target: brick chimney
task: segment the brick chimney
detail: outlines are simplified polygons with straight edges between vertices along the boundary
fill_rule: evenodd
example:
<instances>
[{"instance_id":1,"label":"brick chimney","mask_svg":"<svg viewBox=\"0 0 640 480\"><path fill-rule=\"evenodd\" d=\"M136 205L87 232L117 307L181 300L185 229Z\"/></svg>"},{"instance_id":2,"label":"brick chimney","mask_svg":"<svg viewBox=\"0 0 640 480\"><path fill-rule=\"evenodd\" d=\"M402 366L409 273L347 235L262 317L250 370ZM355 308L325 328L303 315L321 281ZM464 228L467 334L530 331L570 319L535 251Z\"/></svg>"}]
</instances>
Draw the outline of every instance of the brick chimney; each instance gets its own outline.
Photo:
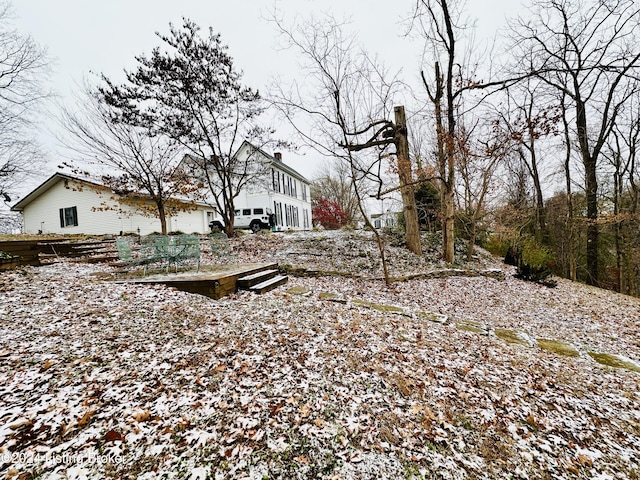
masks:
<instances>
[{"instance_id":1,"label":"brick chimney","mask_svg":"<svg viewBox=\"0 0 640 480\"><path fill-rule=\"evenodd\" d=\"M274 155L275 159L279 161L282 161L282 153L278 152L275 152Z\"/></svg>"}]
</instances>

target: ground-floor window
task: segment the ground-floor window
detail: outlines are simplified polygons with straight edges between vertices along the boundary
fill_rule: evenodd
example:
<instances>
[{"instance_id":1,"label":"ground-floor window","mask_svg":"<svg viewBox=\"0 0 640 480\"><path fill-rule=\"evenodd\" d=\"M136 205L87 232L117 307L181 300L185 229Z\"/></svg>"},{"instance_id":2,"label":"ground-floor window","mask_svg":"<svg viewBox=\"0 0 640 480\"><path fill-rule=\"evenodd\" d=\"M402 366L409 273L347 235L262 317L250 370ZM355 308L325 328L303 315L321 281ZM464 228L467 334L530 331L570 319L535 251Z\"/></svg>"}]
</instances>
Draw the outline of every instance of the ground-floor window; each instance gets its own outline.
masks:
<instances>
[{"instance_id":1,"label":"ground-floor window","mask_svg":"<svg viewBox=\"0 0 640 480\"><path fill-rule=\"evenodd\" d=\"M308 229L310 225L309 224L309 213L307 209L303 209L303 227L304 229Z\"/></svg>"},{"instance_id":2,"label":"ground-floor window","mask_svg":"<svg viewBox=\"0 0 640 480\"><path fill-rule=\"evenodd\" d=\"M77 207L73 206L74 207L62 208L59 209L60 220L60 224L61 228L73 226L78 226L78 222Z\"/></svg>"},{"instance_id":3,"label":"ground-floor window","mask_svg":"<svg viewBox=\"0 0 640 480\"><path fill-rule=\"evenodd\" d=\"M299 227L299 211L298 207L293 207L292 205L292 226L297 227Z\"/></svg>"},{"instance_id":4,"label":"ground-floor window","mask_svg":"<svg viewBox=\"0 0 640 480\"><path fill-rule=\"evenodd\" d=\"M289 205L274 201L274 209L276 220L276 225L281 226L294 227L299 228L301 223L300 214L300 208L292 205ZM308 210L303 209L303 218L304 228L309 228L310 224L310 216Z\"/></svg>"},{"instance_id":5,"label":"ground-floor window","mask_svg":"<svg viewBox=\"0 0 640 480\"><path fill-rule=\"evenodd\" d=\"M274 210L276 217L276 225L280 225L279 226L283 225L282 207L282 203L280 202L274 202Z\"/></svg>"}]
</instances>

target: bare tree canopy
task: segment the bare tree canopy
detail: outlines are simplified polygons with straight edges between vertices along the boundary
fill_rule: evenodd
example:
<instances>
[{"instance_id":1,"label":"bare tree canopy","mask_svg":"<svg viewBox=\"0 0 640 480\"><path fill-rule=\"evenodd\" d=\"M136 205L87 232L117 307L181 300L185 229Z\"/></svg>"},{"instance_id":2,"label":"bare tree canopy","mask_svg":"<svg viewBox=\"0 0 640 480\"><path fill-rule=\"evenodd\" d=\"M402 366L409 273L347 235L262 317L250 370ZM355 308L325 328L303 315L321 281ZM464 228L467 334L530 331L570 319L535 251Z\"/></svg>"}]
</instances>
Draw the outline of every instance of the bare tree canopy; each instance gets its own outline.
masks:
<instances>
[{"instance_id":1,"label":"bare tree canopy","mask_svg":"<svg viewBox=\"0 0 640 480\"><path fill-rule=\"evenodd\" d=\"M348 165L342 162L336 162L331 167L327 165L316 175L311 184L311 195L312 203L321 197L336 202L348 217L348 223L354 224L361 217L358 205L358 201L349 179L349 172Z\"/></svg>"},{"instance_id":2,"label":"bare tree canopy","mask_svg":"<svg viewBox=\"0 0 640 480\"><path fill-rule=\"evenodd\" d=\"M545 140L560 135L561 109L558 105L558 96L554 92L550 95L547 88L535 78L530 78L511 88L506 95L506 104L498 113L497 127L501 130L504 142L511 145L515 154L516 164L511 166L515 173L522 167L533 183L535 208L535 217L534 232L539 241L547 241L548 232L546 225L546 217L544 205L543 180L544 157L541 153Z\"/></svg>"},{"instance_id":3,"label":"bare tree canopy","mask_svg":"<svg viewBox=\"0 0 640 480\"><path fill-rule=\"evenodd\" d=\"M369 223L362 202L364 184L370 184L379 197L383 192L389 165L399 173L400 185L391 190L400 190L407 199L414 197L411 187L406 187L402 182L411 183L411 172L406 141L407 125L397 125L391 118L394 111L396 121L399 116L404 120L404 108L392 106L401 83L383 65L357 45L355 36L344 34L345 22L340 22L330 16L319 19L310 19L287 28L281 19L275 14L273 20L281 34L286 47L294 49L300 54L301 68L305 75L286 92L280 84L273 88L272 100L292 124L307 144L325 155L342 159L349 168L352 187L358 198L363 219ZM411 204L405 203L407 230L406 239L410 250L420 254L420 242L415 201Z\"/></svg>"},{"instance_id":4,"label":"bare tree canopy","mask_svg":"<svg viewBox=\"0 0 640 480\"><path fill-rule=\"evenodd\" d=\"M587 260L588 282L597 286L599 274L598 261L599 228L598 223L599 202L598 168L601 153L625 104L640 88L637 71L640 64L640 41L637 28L640 17L640 8L635 0L590 1L564 0L539 0L533 3L530 16L521 20L514 30L515 47L521 52L517 56L518 68L524 67L533 76L566 99L564 112L570 115L566 124L572 128L572 136L576 139L584 173L584 184L587 207Z\"/></svg>"},{"instance_id":5,"label":"bare tree canopy","mask_svg":"<svg viewBox=\"0 0 640 480\"><path fill-rule=\"evenodd\" d=\"M62 141L78 154L84 168L88 167L89 162L97 165L101 183L111 188L117 195L118 201L134 207L143 215L157 217L160 221L162 234L167 234L167 212L169 207L180 209L187 208L187 203L175 201L177 196L182 198L196 194L198 190L195 182L177 167L181 157L181 148L172 140L163 135L153 134L147 129L114 121L115 111L105 101L100 93L85 85L84 95L78 98L74 111L62 107L62 123L69 135ZM155 208L149 209L148 202L142 201L147 196Z\"/></svg>"},{"instance_id":6,"label":"bare tree canopy","mask_svg":"<svg viewBox=\"0 0 640 480\"><path fill-rule=\"evenodd\" d=\"M29 36L22 35L13 28L10 22L10 7L7 2L0 0L0 197L6 201L27 178L38 170L38 167L42 162L31 133L34 122L34 114L39 104L46 96L41 82L47 66L44 49L40 48Z\"/></svg>"}]
</instances>

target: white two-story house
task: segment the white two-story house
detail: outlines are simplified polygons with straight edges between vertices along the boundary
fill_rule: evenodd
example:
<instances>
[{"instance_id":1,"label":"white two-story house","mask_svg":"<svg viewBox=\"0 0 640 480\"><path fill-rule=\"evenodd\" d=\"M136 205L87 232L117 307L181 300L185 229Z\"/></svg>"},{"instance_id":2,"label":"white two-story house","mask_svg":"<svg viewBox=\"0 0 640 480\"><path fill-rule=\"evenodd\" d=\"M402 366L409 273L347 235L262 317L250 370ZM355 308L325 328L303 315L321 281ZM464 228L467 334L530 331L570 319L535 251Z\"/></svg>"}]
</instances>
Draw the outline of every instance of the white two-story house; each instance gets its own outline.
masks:
<instances>
[{"instance_id":1,"label":"white two-story house","mask_svg":"<svg viewBox=\"0 0 640 480\"><path fill-rule=\"evenodd\" d=\"M252 162L259 162L259 167L255 170L260 173L252 179L234 200L234 228L247 229L254 231L268 228L276 231L297 230L307 230L312 228L310 189L310 182L298 172L284 163L280 153L269 154L245 140L234 155L243 160L248 159ZM214 215L210 223L222 229L223 223L220 216ZM209 204L214 204L212 198Z\"/></svg>"}]
</instances>

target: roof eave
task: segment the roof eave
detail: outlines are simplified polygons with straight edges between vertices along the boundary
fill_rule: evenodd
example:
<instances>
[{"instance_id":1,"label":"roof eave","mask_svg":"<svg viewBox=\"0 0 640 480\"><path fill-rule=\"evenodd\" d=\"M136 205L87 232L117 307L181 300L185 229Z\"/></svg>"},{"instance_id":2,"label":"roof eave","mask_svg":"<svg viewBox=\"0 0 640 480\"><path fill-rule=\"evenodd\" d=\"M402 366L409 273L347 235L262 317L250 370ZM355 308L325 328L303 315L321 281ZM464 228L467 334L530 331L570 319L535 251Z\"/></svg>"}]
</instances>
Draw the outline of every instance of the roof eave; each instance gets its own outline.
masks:
<instances>
[{"instance_id":1,"label":"roof eave","mask_svg":"<svg viewBox=\"0 0 640 480\"><path fill-rule=\"evenodd\" d=\"M59 172L56 172L21 199L15 204L10 208L11 211L22 212L26 206L30 203L41 194L46 191L52 187L64 178L72 178L68 176Z\"/></svg>"}]
</instances>

